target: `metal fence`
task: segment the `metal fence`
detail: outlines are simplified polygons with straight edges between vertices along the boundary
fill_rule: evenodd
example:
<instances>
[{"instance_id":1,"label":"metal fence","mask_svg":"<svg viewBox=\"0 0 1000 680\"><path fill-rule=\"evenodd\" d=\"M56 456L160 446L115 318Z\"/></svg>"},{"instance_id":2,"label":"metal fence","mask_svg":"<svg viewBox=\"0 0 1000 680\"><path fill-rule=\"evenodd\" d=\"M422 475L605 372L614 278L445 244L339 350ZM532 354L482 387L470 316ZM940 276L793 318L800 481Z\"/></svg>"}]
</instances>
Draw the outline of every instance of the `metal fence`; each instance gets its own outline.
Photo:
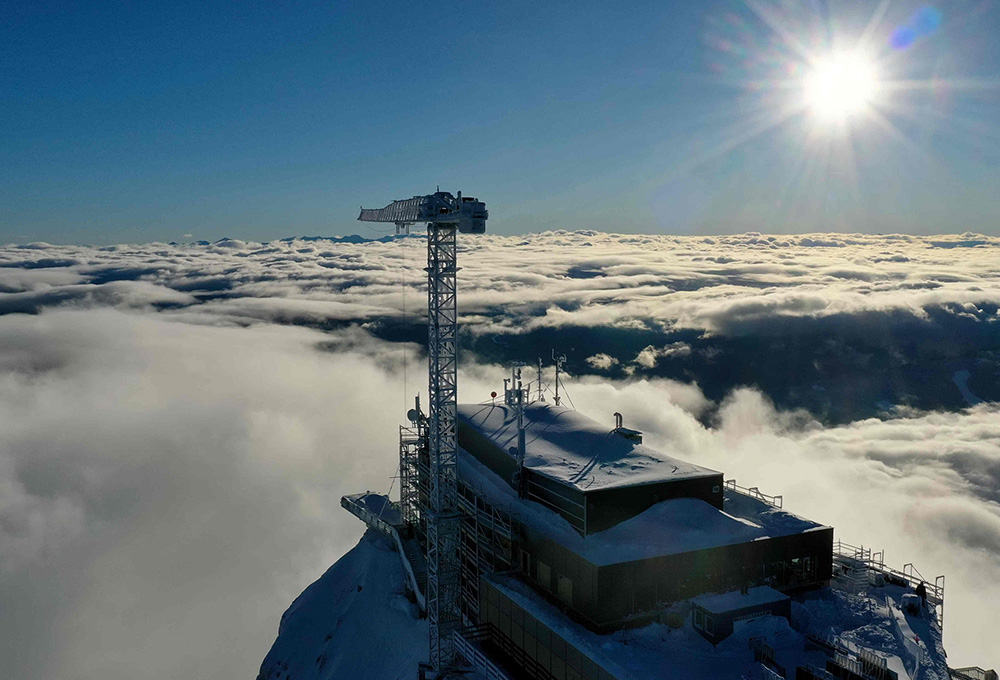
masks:
<instances>
[{"instance_id":1,"label":"metal fence","mask_svg":"<svg viewBox=\"0 0 1000 680\"><path fill-rule=\"evenodd\" d=\"M762 493L757 487L742 487L738 485L735 479L729 479L724 482L725 488L762 501L777 508L782 508L783 500L783 496L779 495L770 495Z\"/></svg>"}]
</instances>

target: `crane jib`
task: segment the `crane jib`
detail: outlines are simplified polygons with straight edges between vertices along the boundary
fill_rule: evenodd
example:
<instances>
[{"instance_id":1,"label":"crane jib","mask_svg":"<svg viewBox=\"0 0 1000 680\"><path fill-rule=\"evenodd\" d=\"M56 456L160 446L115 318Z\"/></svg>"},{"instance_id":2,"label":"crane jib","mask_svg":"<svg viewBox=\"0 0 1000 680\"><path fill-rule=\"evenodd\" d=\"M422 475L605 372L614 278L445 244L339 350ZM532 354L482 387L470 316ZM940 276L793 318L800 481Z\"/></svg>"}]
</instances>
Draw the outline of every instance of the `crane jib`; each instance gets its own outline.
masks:
<instances>
[{"instance_id":1,"label":"crane jib","mask_svg":"<svg viewBox=\"0 0 1000 680\"><path fill-rule=\"evenodd\" d=\"M398 225L407 225L421 222L456 225L461 233L484 233L488 216L485 203L471 197L462 197L460 192L457 197L447 192L440 191L433 194L394 201L384 208L374 209L361 209L358 219L361 221L394 223Z\"/></svg>"},{"instance_id":2,"label":"crane jib","mask_svg":"<svg viewBox=\"0 0 1000 680\"><path fill-rule=\"evenodd\" d=\"M429 204L429 197L425 196L396 201L381 209L362 209L358 219L362 221L383 222L411 222L426 221Z\"/></svg>"}]
</instances>

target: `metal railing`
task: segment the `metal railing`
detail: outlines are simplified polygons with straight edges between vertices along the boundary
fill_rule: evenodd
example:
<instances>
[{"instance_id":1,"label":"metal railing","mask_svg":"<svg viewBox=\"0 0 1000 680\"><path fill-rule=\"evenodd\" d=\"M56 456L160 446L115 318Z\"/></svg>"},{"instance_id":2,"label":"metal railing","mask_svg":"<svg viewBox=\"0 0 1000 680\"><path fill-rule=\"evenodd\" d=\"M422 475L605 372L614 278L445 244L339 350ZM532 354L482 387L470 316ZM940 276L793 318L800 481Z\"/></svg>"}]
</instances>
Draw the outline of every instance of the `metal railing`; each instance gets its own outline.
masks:
<instances>
[{"instance_id":1,"label":"metal railing","mask_svg":"<svg viewBox=\"0 0 1000 680\"><path fill-rule=\"evenodd\" d=\"M482 676L483 680L510 680L509 676L500 669L474 642L483 639L488 639L490 635L489 624L453 631L454 648L457 654L470 664L475 671Z\"/></svg>"},{"instance_id":2,"label":"metal railing","mask_svg":"<svg viewBox=\"0 0 1000 680\"><path fill-rule=\"evenodd\" d=\"M724 480L725 488L762 501L777 508L781 509L783 504L783 495L771 495L763 493L756 487L742 487L737 484L735 479Z\"/></svg>"},{"instance_id":3,"label":"metal railing","mask_svg":"<svg viewBox=\"0 0 1000 680\"><path fill-rule=\"evenodd\" d=\"M411 565L405 553L401 538L396 528L379 517L365 505L358 502L352 496L342 496L340 505L363 521L370 527L389 537L393 542L414 595L421 610L426 610L426 603L425 594L421 589L414 565Z\"/></svg>"},{"instance_id":4,"label":"metal railing","mask_svg":"<svg viewBox=\"0 0 1000 680\"><path fill-rule=\"evenodd\" d=\"M383 520L366 506L350 496L343 496L341 499L341 505L350 512L363 521L369 526L391 537L395 531L392 525ZM387 500L390 505L396 505ZM372 492L366 492L366 495Z\"/></svg>"},{"instance_id":5,"label":"metal railing","mask_svg":"<svg viewBox=\"0 0 1000 680\"><path fill-rule=\"evenodd\" d=\"M869 547L852 545L837 539L833 545L833 560L852 571L880 575L889 583L906 587L915 588L923 582L927 594L926 601L933 606L938 627L943 631L944 613L945 575L939 575L932 582L921 575L912 563L907 563L901 571L885 565L884 551L875 551Z\"/></svg>"},{"instance_id":6,"label":"metal railing","mask_svg":"<svg viewBox=\"0 0 1000 680\"><path fill-rule=\"evenodd\" d=\"M949 669L950 676L955 680L998 680L998 675L995 671L983 669L979 667L964 667L966 668Z\"/></svg>"}]
</instances>

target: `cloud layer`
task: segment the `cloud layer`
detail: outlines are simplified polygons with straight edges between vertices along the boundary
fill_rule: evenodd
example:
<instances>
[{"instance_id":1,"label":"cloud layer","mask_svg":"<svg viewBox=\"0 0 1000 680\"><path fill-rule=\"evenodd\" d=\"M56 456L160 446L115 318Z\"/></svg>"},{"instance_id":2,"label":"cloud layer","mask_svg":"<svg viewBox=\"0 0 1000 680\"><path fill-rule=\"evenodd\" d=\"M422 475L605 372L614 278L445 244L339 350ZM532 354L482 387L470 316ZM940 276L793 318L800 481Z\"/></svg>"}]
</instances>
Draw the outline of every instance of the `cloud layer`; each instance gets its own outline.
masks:
<instances>
[{"instance_id":1,"label":"cloud layer","mask_svg":"<svg viewBox=\"0 0 1000 680\"><path fill-rule=\"evenodd\" d=\"M362 527L338 507L343 492L389 488L396 455L396 426L412 393L423 389L424 242L413 238L382 242L336 239L94 247L38 245L0 248L0 609L0 655L9 674L27 678L113 678L252 675L273 638L281 612L298 592L355 542ZM687 238L553 232L514 238L490 236L462 241L463 400L481 400L500 385L502 362L565 350L576 378L565 385L576 406L601 420L617 410L656 447L784 497L788 509L834 525L843 540L886 548L890 563L916 562L924 575L948 574L947 642L954 664L999 664L988 632L1000 626L1000 514L1000 415L995 404L1000 294L1000 240L970 235L939 237L814 235ZM854 404L882 398L881 418L853 417L871 410ZM958 383L982 403L973 407Z\"/></svg>"},{"instance_id":2,"label":"cloud layer","mask_svg":"<svg viewBox=\"0 0 1000 680\"><path fill-rule=\"evenodd\" d=\"M588 232L550 232L519 237L482 236L462 239L461 307L465 348L487 363L549 354L554 346L568 355L570 371L620 378L632 375L696 381L716 401L744 383L759 387L782 408L804 407L831 424L882 414L898 404L928 410L958 408L977 399L1000 399L1000 364L1000 239L970 234L939 236L819 234L777 237L752 233L719 237L628 236ZM292 239L265 244L226 240L212 244L116 246L105 248L37 244L0 250L0 312L34 312L46 308L112 306L120 309L159 310L198 323L303 325L324 330L356 325L385 340L423 342L424 242L420 237L374 241L348 237L337 239ZM959 371L969 371L968 393L953 382Z\"/></svg>"}]
</instances>

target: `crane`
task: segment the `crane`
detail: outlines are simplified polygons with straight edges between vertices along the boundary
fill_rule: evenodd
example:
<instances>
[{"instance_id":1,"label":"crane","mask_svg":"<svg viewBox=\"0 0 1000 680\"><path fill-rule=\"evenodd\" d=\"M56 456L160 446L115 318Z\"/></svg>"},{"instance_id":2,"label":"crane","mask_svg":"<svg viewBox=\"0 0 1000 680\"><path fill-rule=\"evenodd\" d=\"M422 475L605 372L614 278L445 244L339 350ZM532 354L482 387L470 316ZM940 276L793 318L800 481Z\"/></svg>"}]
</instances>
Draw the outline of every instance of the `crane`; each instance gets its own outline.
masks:
<instances>
[{"instance_id":1,"label":"crane","mask_svg":"<svg viewBox=\"0 0 1000 680\"><path fill-rule=\"evenodd\" d=\"M456 424L457 402L457 233L484 234L488 215L485 204L475 198L438 191L433 194L395 201L380 209L361 209L359 221L396 223L397 233L417 223L427 223L429 401L428 438L430 477L429 511L427 521L427 609L430 631L430 664L439 671L447 667L454 658L452 631L460 627L460 535L461 525L457 497L457 435Z\"/></svg>"}]
</instances>

